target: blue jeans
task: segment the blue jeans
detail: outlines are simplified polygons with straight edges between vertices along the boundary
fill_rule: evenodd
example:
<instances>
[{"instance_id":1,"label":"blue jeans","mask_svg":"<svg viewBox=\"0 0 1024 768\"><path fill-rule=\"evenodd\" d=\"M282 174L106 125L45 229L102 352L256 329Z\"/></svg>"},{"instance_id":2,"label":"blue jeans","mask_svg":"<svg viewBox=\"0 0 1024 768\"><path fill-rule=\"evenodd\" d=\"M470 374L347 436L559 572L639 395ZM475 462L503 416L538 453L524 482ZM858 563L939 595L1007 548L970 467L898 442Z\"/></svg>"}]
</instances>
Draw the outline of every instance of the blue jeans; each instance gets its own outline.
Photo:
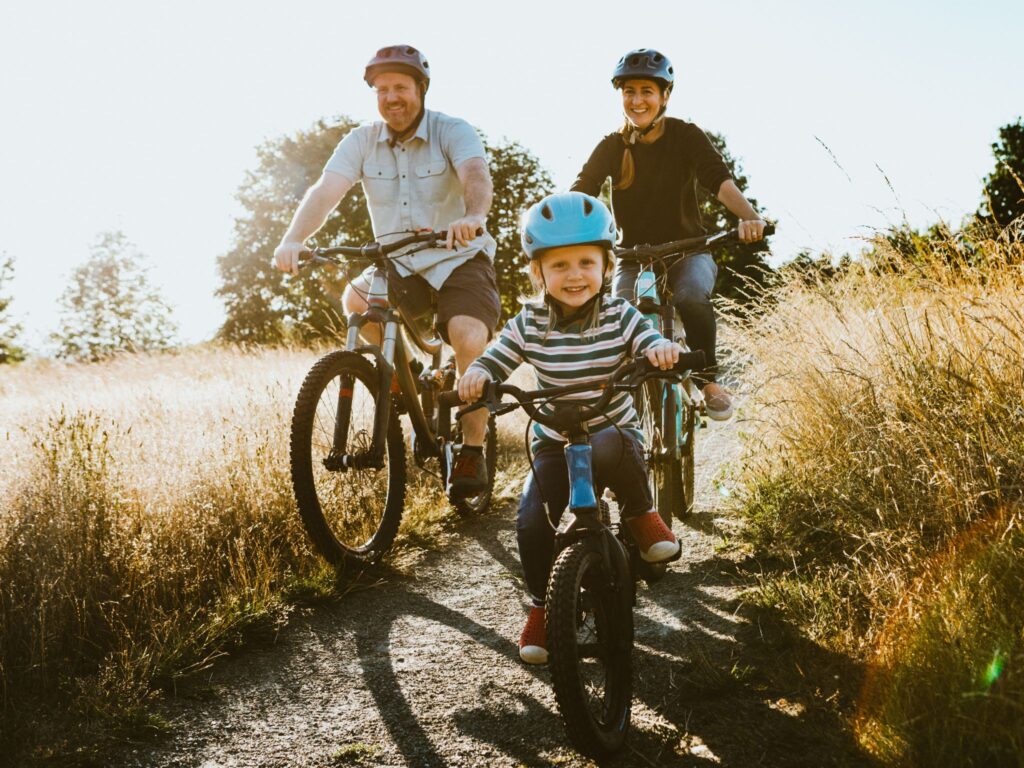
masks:
<instances>
[{"instance_id":1,"label":"blue jeans","mask_svg":"<svg viewBox=\"0 0 1024 768\"><path fill-rule=\"evenodd\" d=\"M517 519L517 540L526 583L536 606L543 604L554 553L554 530L569 502L569 486L568 473L563 446L544 446L534 456L534 472L527 475L520 501ZM615 494L623 519L643 514L653 509L653 499L646 472L643 446L635 434L610 427L591 434L593 478L599 494L606 487ZM543 507L546 500L550 513L550 523Z\"/></svg>"},{"instance_id":2,"label":"blue jeans","mask_svg":"<svg viewBox=\"0 0 1024 768\"><path fill-rule=\"evenodd\" d=\"M717 376L716 341L716 320L711 298L717 276L717 266L709 253L701 253L687 256L673 264L668 271L668 280L674 294L673 301L681 319L688 345L691 349L704 351L706 366L695 378L705 383L715 381ZM636 278L640 270L640 263L624 263L620 261L616 263L612 284L614 296L633 302Z\"/></svg>"}]
</instances>

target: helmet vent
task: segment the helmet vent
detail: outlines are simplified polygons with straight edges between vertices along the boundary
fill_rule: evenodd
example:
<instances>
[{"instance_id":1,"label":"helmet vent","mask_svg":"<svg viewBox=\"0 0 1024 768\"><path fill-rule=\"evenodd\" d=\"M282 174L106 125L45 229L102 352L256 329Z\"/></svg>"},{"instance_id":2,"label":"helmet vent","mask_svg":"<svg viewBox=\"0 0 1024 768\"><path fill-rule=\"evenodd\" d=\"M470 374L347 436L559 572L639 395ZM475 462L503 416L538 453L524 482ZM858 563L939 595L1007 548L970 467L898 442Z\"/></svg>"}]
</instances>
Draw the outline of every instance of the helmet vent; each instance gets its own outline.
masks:
<instances>
[{"instance_id":1,"label":"helmet vent","mask_svg":"<svg viewBox=\"0 0 1024 768\"><path fill-rule=\"evenodd\" d=\"M583 203L584 213L585 216L589 216L593 211L593 207L592 203L588 200L584 199Z\"/></svg>"},{"instance_id":2,"label":"helmet vent","mask_svg":"<svg viewBox=\"0 0 1024 768\"><path fill-rule=\"evenodd\" d=\"M530 232L524 232L524 237L525 241L529 244L532 244L534 241L533 237L528 233Z\"/></svg>"},{"instance_id":3,"label":"helmet vent","mask_svg":"<svg viewBox=\"0 0 1024 768\"><path fill-rule=\"evenodd\" d=\"M546 203L541 209L541 214L546 220L552 221L554 217L552 212L549 206Z\"/></svg>"}]
</instances>

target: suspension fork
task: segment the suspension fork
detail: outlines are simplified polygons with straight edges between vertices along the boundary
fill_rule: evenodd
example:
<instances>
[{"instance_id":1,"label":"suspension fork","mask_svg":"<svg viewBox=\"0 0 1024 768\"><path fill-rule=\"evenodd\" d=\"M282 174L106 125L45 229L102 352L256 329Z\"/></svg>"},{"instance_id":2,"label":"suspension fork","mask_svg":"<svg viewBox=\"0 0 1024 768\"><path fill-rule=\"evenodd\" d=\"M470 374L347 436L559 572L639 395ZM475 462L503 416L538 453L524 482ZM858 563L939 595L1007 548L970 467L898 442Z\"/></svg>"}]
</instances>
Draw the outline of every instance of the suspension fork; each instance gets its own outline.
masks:
<instances>
[{"instance_id":1,"label":"suspension fork","mask_svg":"<svg viewBox=\"0 0 1024 768\"><path fill-rule=\"evenodd\" d=\"M371 307L367 312L349 314L345 351L361 354L369 354L374 357L378 376L371 447L367 454L352 456L347 453L347 437L351 414L354 377L346 374L341 377L331 455L340 458L344 467L382 467L386 448L386 437L392 409L392 396L391 387L395 372L394 361L397 347L401 344L396 313L390 308ZM382 328L382 345L360 344L359 331L362 326L370 322L379 323ZM407 358L404 365L407 378L411 379Z\"/></svg>"}]
</instances>

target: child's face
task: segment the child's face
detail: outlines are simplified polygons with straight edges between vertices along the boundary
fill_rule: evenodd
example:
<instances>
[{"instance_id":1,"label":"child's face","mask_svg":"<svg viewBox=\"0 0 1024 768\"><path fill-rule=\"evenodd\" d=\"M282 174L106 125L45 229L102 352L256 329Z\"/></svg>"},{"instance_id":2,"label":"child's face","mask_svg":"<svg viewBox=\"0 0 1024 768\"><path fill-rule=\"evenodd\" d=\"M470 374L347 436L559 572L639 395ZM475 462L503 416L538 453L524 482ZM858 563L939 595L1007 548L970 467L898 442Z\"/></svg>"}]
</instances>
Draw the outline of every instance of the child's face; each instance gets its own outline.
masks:
<instances>
[{"instance_id":1,"label":"child's face","mask_svg":"<svg viewBox=\"0 0 1024 768\"><path fill-rule=\"evenodd\" d=\"M663 95L657 83L651 80L641 79L634 79L623 82L622 89L623 109L628 119L639 129L644 129L654 120L662 106L667 103L667 95Z\"/></svg>"},{"instance_id":2,"label":"child's face","mask_svg":"<svg viewBox=\"0 0 1024 768\"><path fill-rule=\"evenodd\" d=\"M547 293L566 311L570 311L583 305L600 291L604 277L604 252L601 246L590 244L552 248L541 255L539 262Z\"/></svg>"}]
</instances>

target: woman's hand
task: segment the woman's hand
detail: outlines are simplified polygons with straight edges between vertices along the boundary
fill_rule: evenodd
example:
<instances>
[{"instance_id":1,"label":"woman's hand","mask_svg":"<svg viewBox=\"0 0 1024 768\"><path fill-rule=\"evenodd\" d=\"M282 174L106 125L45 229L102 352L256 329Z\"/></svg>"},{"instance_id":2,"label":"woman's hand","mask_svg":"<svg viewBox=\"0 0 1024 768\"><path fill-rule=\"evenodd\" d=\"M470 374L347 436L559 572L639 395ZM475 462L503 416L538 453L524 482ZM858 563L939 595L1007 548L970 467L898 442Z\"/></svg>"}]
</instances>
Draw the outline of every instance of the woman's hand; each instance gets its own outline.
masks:
<instances>
[{"instance_id":1,"label":"woman's hand","mask_svg":"<svg viewBox=\"0 0 1024 768\"><path fill-rule=\"evenodd\" d=\"M466 403L472 403L479 399L483 393L486 383L492 379L484 372L477 369L470 369L458 380L458 392L461 400Z\"/></svg>"},{"instance_id":2,"label":"woman's hand","mask_svg":"<svg viewBox=\"0 0 1024 768\"><path fill-rule=\"evenodd\" d=\"M758 241L762 239L766 223L760 219L754 219L752 220L743 220L739 221L737 228L738 239L744 243L749 243Z\"/></svg>"},{"instance_id":3,"label":"woman's hand","mask_svg":"<svg viewBox=\"0 0 1024 768\"><path fill-rule=\"evenodd\" d=\"M664 339L646 351L646 357L651 364L662 370L670 370L678 361L680 353L684 351L681 346L677 343Z\"/></svg>"}]
</instances>

